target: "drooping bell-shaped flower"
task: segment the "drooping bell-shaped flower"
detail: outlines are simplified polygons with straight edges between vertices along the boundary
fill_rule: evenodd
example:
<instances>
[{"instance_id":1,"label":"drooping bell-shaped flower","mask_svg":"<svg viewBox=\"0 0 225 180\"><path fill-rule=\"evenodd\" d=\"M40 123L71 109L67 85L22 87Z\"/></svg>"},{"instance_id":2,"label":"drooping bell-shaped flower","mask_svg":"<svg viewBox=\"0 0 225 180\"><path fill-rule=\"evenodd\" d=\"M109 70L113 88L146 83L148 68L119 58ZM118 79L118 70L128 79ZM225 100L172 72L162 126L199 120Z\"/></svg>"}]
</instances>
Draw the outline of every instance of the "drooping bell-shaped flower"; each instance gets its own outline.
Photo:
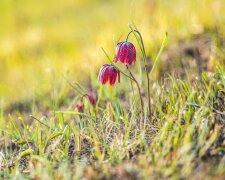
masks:
<instances>
[{"instance_id":1,"label":"drooping bell-shaped flower","mask_svg":"<svg viewBox=\"0 0 225 180\"><path fill-rule=\"evenodd\" d=\"M83 113L84 109L84 104L82 102L78 102L76 105L76 107L75 107L78 112Z\"/></svg>"},{"instance_id":2,"label":"drooping bell-shaped flower","mask_svg":"<svg viewBox=\"0 0 225 180\"><path fill-rule=\"evenodd\" d=\"M136 51L135 47L132 43L128 42L124 41L126 42L121 42L117 44L115 57L114 60L115 62L120 61L125 64L128 65L134 64L136 60Z\"/></svg>"},{"instance_id":3,"label":"drooping bell-shaped flower","mask_svg":"<svg viewBox=\"0 0 225 180\"><path fill-rule=\"evenodd\" d=\"M88 91L86 95L87 95L91 104L94 105L96 102L96 97L95 93L91 90L89 91Z\"/></svg>"},{"instance_id":4,"label":"drooping bell-shaped flower","mask_svg":"<svg viewBox=\"0 0 225 180\"><path fill-rule=\"evenodd\" d=\"M115 83L118 76L118 82L120 82L120 73L113 65L105 64L104 64L100 70L98 77L98 79L103 85L107 83L108 81L112 87Z\"/></svg>"}]
</instances>

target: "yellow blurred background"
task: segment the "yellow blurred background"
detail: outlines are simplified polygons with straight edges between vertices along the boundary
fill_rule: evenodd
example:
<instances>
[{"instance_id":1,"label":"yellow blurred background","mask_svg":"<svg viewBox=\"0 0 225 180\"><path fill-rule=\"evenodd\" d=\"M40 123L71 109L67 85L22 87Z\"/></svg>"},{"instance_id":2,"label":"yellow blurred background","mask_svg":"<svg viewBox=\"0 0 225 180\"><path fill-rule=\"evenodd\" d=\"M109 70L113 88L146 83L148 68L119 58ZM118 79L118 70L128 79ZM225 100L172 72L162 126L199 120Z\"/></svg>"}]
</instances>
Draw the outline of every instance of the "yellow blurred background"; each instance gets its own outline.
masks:
<instances>
[{"instance_id":1,"label":"yellow blurred background","mask_svg":"<svg viewBox=\"0 0 225 180\"><path fill-rule=\"evenodd\" d=\"M169 33L169 45L179 40L189 38L194 34L200 34L217 26L224 26L225 22L225 0L135 0L57 0L59 1L51 0L40 1L34 0L0 0L0 7L0 97L6 103L18 100L22 98L32 96L33 91L47 91L52 87L52 83L61 81L61 74L68 73L70 78L83 84L88 84L89 77L92 73L97 74L97 68L99 68L102 62L108 62L101 50L101 46L105 48L111 57L113 57L114 51L114 41L118 40L121 35L123 40L129 31L127 25L133 20L143 35L147 53L154 56L166 31Z\"/></svg>"}]
</instances>

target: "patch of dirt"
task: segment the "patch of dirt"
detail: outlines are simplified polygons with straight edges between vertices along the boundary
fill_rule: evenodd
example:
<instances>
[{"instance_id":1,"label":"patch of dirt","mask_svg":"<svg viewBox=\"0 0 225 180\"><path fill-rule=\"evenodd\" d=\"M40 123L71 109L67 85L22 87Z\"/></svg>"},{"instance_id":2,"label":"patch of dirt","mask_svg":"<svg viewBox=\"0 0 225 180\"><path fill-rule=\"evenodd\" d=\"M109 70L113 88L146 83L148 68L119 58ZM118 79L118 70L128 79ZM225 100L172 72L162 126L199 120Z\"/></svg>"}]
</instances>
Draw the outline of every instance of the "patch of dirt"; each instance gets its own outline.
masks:
<instances>
[{"instance_id":1,"label":"patch of dirt","mask_svg":"<svg viewBox=\"0 0 225 180\"><path fill-rule=\"evenodd\" d=\"M187 78L195 77L196 75L200 77L201 73L204 71L211 71L213 70L213 66L210 58L213 53L213 43L211 38L206 35L198 35L191 38L193 39L188 40L184 40L179 42L175 44L171 44L168 48L161 56L162 62L161 67L159 72L159 76L162 77L166 74L171 74L181 78L185 78L186 76L190 76Z\"/></svg>"}]
</instances>

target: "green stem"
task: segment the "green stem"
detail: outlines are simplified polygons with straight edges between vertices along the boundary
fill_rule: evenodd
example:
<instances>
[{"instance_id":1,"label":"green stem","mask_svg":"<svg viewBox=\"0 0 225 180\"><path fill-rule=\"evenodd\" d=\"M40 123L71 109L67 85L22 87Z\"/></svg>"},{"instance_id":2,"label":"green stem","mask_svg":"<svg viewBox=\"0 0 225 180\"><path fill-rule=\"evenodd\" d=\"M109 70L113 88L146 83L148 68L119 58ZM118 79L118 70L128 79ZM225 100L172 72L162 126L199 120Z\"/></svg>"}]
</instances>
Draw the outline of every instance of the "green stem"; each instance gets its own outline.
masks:
<instances>
[{"instance_id":1,"label":"green stem","mask_svg":"<svg viewBox=\"0 0 225 180\"><path fill-rule=\"evenodd\" d=\"M150 123L151 121L151 117L152 119L151 114L152 116L151 109L151 101L150 86L150 81L148 69L147 64L147 58L144 44L143 39L140 32L138 30L134 30L130 25L131 30L128 34L126 40L127 41L129 37L129 36L132 32L136 38L137 41L139 45L140 49L142 52L144 60L145 71L146 73L147 83L147 87L148 103L148 108ZM140 45L140 43L135 33L137 33L140 39L141 43Z\"/></svg>"}]
</instances>

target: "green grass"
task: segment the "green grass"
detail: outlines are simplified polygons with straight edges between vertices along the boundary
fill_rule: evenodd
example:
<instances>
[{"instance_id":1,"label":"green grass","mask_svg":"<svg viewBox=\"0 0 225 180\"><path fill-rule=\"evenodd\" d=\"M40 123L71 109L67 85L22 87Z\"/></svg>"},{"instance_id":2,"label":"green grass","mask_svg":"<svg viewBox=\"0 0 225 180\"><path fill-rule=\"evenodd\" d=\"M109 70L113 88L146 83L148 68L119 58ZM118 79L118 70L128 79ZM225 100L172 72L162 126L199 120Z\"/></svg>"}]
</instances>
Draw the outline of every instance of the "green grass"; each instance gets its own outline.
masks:
<instances>
[{"instance_id":1,"label":"green grass","mask_svg":"<svg viewBox=\"0 0 225 180\"><path fill-rule=\"evenodd\" d=\"M225 108L224 104L225 96L225 69L218 65L214 75L203 74L203 81L195 80L191 82L169 77L165 78L163 83L153 83L153 122L151 123L146 118L144 128L140 130L137 125L137 120L141 117L138 113L139 109L138 101L132 99L136 96L129 98L126 94L126 105L122 106L121 102L117 97L113 97L114 92L109 92L107 88L103 88L100 102L97 108L97 120L91 106L86 100L85 109L85 113L81 114L71 110L57 111L53 114L46 117L42 116L39 120L31 119L30 124L27 124L28 116L17 115L1 117L1 175L7 178L17 177L46 178L67 178L93 177L98 178L129 177L146 178L150 177L159 178L175 178L223 176L225 172L224 159L225 145L224 146L225 121Z\"/></svg>"},{"instance_id":2,"label":"green grass","mask_svg":"<svg viewBox=\"0 0 225 180\"><path fill-rule=\"evenodd\" d=\"M141 32L146 46L147 60L148 65L155 68L150 77L152 113L152 122L147 117L147 97L145 76L139 49L137 62L130 68L141 85L142 95L144 101L144 126L140 129L138 123L141 118L139 97L136 88L127 77L121 74L121 82L113 87L100 85L97 81L97 70L102 62L107 62L107 58L101 50L102 46L112 60L114 54L113 37L117 41L120 36L122 41L128 31L126 26L130 21L130 4L126 1L105 2L101 1L88 1L76 2L68 0L55 4L50 0L46 0L47 11L42 4L22 1L23 6L12 6L17 2L4 0L0 3L5 21L1 21L0 40L0 68L1 72L0 81L0 179L79 179L83 178L90 179L184 179L188 178L199 179L225 179L225 89L224 14L223 7L225 3L221 0L216 1L208 0L198 2L194 1L139 1L134 3L134 21ZM76 103L80 101L81 96L80 91L84 93L92 89L96 93L97 101L95 108L91 105L87 98L84 98L84 112L80 113L75 110ZM168 41L160 57L157 56L165 32L168 32ZM129 74L121 64L117 66L127 74ZM135 37L130 38L138 50L138 43L135 43ZM156 60L156 67L150 59ZM32 40L32 45L26 44ZM18 29L13 28L18 25Z\"/></svg>"},{"instance_id":3,"label":"green grass","mask_svg":"<svg viewBox=\"0 0 225 180\"><path fill-rule=\"evenodd\" d=\"M32 98L35 93L41 94L52 89L52 83L61 78L61 74L67 73L73 81L89 81L88 76L91 76L94 70L98 69L101 63L105 61L105 57L101 50L101 46L108 51L111 58L114 53L113 40L124 39L128 31L127 25L133 20L143 36L144 42L146 46L146 53L154 59L159 48L164 34L168 31L169 37L169 44L172 46L179 41L191 39L195 34L205 34L209 33L211 37L216 36L216 30L222 40L224 36L225 11L223 9L225 5L223 0L204 0L200 2L193 0L186 2L178 0L173 0L171 3L166 0L152 1L135 1L132 3L128 0L123 0L103 1L95 0L87 1L59 0L57 4L52 0L46 0L44 4L37 1L32 1L22 0L19 2L11 0L2 0L0 3L0 9L2 13L0 20L0 70L1 74L0 79L0 95L4 106L16 101L20 101L27 97ZM79 75L84 73L84 77ZM16 94L14 90L17 89Z\"/></svg>"}]
</instances>

